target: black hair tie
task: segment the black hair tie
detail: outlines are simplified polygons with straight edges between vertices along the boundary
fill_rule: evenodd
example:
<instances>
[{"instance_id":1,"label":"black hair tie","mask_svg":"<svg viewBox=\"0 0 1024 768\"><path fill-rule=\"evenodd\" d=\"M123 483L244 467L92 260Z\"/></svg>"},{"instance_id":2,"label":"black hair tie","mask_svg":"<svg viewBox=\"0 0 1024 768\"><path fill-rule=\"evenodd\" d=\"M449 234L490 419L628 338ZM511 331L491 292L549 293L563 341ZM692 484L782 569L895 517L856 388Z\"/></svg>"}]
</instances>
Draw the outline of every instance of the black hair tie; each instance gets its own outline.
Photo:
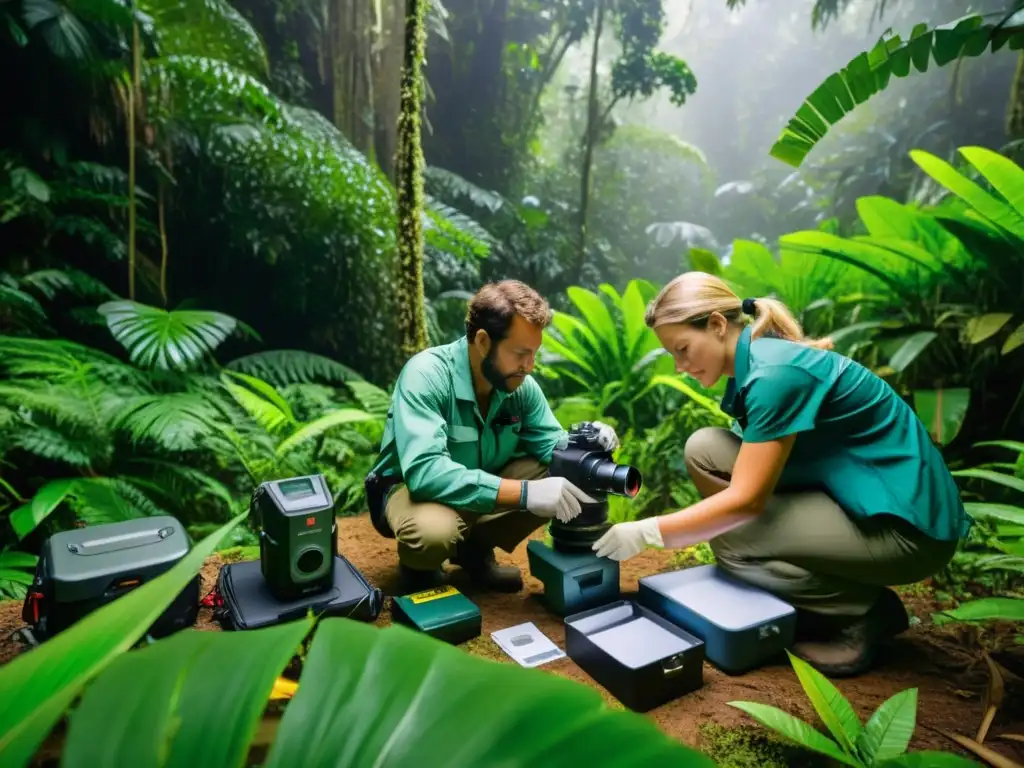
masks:
<instances>
[{"instance_id":1,"label":"black hair tie","mask_svg":"<svg viewBox=\"0 0 1024 768\"><path fill-rule=\"evenodd\" d=\"M755 305L756 300L752 298L747 298L742 301L741 309L743 313L753 316L756 312Z\"/></svg>"}]
</instances>

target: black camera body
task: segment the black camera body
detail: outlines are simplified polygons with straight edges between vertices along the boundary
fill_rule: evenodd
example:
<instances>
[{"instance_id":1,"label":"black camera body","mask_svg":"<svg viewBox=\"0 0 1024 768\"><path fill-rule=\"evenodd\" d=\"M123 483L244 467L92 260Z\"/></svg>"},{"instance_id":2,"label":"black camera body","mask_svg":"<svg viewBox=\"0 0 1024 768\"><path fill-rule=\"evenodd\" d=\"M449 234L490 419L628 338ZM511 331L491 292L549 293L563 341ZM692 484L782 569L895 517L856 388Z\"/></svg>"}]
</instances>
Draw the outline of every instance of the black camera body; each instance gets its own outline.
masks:
<instances>
[{"instance_id":1,"label":"black camera body","mask_svg":"<svg viewBox=\"0 0 1024 768\"><path fill-rule=\"evenodd\" d=\"M611 452L604 449L598 440L599 429L589 422L571 426L567 446L554 449L548 475L565 478L596 501L592 503L581 503L582 512L568 524L552 519L550 530L555 548L564 552L589 552L592 546L609 528L607 495L611 494L632 498L638 494L642 485L641 472L630 465L617 464L612 458Z\"/></svg>"},{"instance_id":2,"label":"black camera body","mask_svg":"<svg viewBox=\"0 0 1024 768\"><path fill-rule=\"evenodd\" d=\"M329 590L333 586L337 540L333 498L322 474L263 482L257 487L251 498L249 512L252 527L259 537L261 572L271 594L280 601L294 600Z\"/></svg>"}]
</instances>

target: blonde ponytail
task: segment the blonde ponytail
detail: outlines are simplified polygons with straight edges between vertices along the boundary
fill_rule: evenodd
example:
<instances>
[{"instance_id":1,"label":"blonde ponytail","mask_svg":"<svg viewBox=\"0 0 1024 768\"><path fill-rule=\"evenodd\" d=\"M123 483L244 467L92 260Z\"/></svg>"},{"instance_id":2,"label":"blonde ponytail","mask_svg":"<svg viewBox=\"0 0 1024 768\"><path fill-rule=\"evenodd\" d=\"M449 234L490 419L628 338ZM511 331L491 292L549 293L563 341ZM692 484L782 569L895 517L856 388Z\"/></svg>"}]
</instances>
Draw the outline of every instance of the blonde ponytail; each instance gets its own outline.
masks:
<instances>
[{"instance_id":1,"label":"blonde ponytail","mask_svg":"<svg viewBox=\"0 0 1024 768\"><path fill-rule=\"evenodd\" d=\"M751 338L755 339L770 334L818 349L832 349L834 344L831 338L812 339L805 337L802 328L784 303L774 298L745 299L741 306L744 313L753 315L754 319L751 331Z\"/></svg>"},{"instance_id":2,"label":"blonde ponytail","mask_svg":"<svg viewBox=\"0 0 1024 768\"><path fill-rule=\"evenodd\" d=\"M741 299L718 277L707 273L694 271L681 274L668 283L651 302L646 311L645 322L652 329L665 324L688 324L703 326L712 313L717 312L731 322L742 322L743 314L754 318L751 331L752 339L770 334L820 349L832 349L833 343L830 338L814 339L806 338L800 325L783 302L772 298Z\"/></svg>"}]
</instances>

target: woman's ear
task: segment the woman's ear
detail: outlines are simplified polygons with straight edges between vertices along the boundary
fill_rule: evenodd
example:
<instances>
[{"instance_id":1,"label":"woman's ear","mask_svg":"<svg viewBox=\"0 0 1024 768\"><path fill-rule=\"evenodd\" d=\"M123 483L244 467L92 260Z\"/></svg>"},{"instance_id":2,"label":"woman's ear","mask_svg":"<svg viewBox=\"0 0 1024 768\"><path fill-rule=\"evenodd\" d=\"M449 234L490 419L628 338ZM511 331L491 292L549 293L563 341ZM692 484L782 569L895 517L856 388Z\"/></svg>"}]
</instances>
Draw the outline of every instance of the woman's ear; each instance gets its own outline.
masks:
<instances>
[{"instance_id":1,"label":"woman's ear","mask_svg":"<svg viewBox=\"0 0 1024 768\"><path fill-rule=\"evenodd\" d=\"M707 328L714 336L720 339L724 339L728 326L728 321L722 314L716 311L711 314L708 319Z\"/></svg>"}]
</instances>

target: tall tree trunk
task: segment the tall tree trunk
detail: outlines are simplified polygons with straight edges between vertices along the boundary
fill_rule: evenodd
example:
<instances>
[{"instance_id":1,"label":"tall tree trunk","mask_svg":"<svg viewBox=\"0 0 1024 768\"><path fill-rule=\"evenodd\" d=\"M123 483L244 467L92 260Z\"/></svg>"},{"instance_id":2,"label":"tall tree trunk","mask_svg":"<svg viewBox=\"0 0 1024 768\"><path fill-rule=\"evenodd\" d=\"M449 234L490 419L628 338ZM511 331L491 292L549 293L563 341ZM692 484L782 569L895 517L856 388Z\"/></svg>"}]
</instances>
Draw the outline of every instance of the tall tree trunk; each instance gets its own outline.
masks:
<instances>
[{"instance_id":1,"label":"tall tree trunk","mask_svg":"<svg viewBox=\"0 0 1024 768\"><path fill-rule=\"evenodd\" d=\"M421 221L423 210L423 156L421 142L421 117L424 91L422 65L425 49L425 16L427 0L406 0L405 41L401 87L401 105L398 124L398 145L396 175L397 185L398 304L401 353L406 360L427 346L428 341L423 286L423 237Z\"/></svg>"},{"instance_id":2,"label":"tall tree trunk","mask_svg":"<svg viewBox=\"0 0 1024 768\"><path fill-rule=\"evenodd\" d=\"M584 153L582 162L579 215L579 234L577 264L575 271L578 276L586 260L587 222L589 204L591 171L594 146L598 132L600 119L598 99L598 66L600 46L600 40L603 30L605 7L605 0L599 0L595 12L596 17L593 29L594 36L590 68L590 76L587 119L584 138Z\"/></svg>"},{"instance_id":3,"label":"tall tree trunk","mask_svg":"<svg viewBox=\"0 0 1024 768\"><path fill-rule=\"evenodd\" d=\"M401 102L401 71L405 48L404 31L405 21L404 0L376 0L380 5L379 25L382 32L374 45L374 82L375 146L377 162L391 181L395 183L395 166L397 146L397 132Z\"/></svg>"},{"instance_id":4,"label":"tall tree trunk","mask_svg":"<svg viewBox=\"0 0 1024 768\"><path fill-rule=\"evenodd\" d=\"M330 116L334 125L362 152L371 158L374 152L373 105L373 88L371 58L375 31L375 4L369 0L329 0L329 24L328 53L331 100Z\"/></svg>"},{"instance_id":5,"label":"tall tree trunk","mask_svg":"<svg viewBox=\"0 0 1024 768\"><path fill-rule=\"evenodd\" d=\"M1018 55L1017 67L1012 84L1006 118L1006 126L1007 138L1010 142L1024 137L1024 51ZM1014 150L1013 155L1019 155L1019 150Z\"/></svg>"}]
</instances>

